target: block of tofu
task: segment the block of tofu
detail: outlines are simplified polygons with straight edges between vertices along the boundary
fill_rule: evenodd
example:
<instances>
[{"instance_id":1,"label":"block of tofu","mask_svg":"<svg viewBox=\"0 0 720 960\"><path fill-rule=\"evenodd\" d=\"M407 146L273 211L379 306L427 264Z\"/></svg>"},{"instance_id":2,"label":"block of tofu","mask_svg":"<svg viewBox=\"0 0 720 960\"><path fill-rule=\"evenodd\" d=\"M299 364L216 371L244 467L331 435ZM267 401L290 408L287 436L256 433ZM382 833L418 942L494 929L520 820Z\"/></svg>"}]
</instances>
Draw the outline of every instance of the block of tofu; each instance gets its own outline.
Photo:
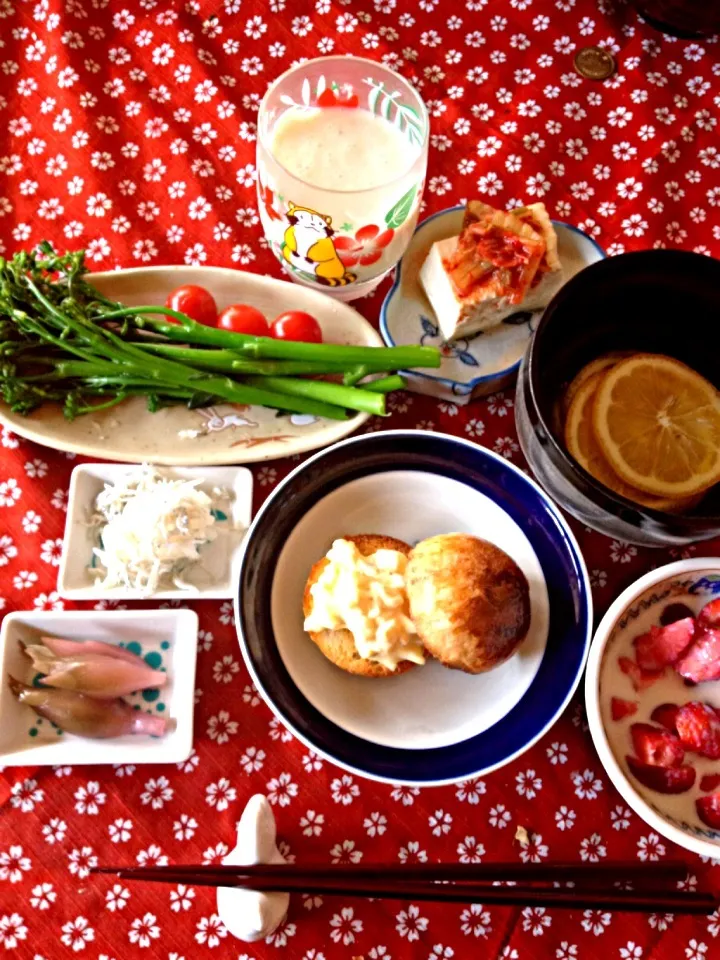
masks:
<instances>
[{"instance_id":1,"label":"block of tofu","mask_svg":"<svg viewBox=\"0 0 720 960\"><path fill-rule=\"evenodd\" d=\"M505 297L494 296L475 302L471 299L459 296L446 265L456 253L458 237L451 237L433 244L419 274L421 284L433 309L440 330L445 340L468 336L496 326L506 317L518 312L519 307L509 303Z\"/></svg>"},{"instance_id":2,"label":"block of tofu","mask_svg":"<svg viewBox=\"0 0 720 960\"><path fill-rule=\"evenodd\" d=\"M498 210L481 201L470 201L467 206L460 235L437 242L432 247L420 271L420 281L434 310L441 331L445 339L464 337L495 327L510 315L525 310L535 310L545 307L563 281L563 272L557 251L557 238L544 204L538 203L507 212Z\"/></svg>"}]
</instances>

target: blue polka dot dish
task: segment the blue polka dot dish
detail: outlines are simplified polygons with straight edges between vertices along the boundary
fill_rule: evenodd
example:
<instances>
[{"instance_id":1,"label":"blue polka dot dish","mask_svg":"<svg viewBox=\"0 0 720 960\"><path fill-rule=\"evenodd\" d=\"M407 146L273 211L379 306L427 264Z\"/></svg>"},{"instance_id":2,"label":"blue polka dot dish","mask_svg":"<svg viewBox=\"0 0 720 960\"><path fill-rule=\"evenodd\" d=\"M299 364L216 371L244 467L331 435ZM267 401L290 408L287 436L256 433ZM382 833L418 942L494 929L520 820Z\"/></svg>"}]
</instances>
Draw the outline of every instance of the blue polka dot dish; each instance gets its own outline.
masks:
<instances>
[{"instance_id":1,"label":"blue polka dot dish","mask_svg":"<svg viewBox=\"0 0 720 960\"><path fill-rule=\"evenodd\" d=\"M152 610L44 611L12 612L4 617L0 635L0 766L19 766L105 764L173 763L187 759L192 750L195 674L198 633L198 614L188 609L156 609ZM90 739L69 734L16 700L7 683L8 675L27 685L37 685L37 677L21 649L21 644L38 643L44 635L79 641L97 641L120 646L141 657L153 669L167 673L167 683L160 687L136 692L122 698L134 709L170 720L168 732L162 737L127 735L110 739Z\"/></svg>"}]
</instances>

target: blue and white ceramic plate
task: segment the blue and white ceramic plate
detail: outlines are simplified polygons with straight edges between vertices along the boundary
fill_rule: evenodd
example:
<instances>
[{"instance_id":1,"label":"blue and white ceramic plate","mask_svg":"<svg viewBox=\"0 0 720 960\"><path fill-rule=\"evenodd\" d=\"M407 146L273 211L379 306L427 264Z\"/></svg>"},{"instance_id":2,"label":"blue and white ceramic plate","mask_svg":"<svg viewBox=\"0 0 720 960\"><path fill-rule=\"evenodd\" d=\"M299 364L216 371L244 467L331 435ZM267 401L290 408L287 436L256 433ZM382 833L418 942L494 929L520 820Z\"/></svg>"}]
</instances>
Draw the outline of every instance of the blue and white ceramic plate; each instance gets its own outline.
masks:
<instances>
[{"instance_id":1,"label":"blue and white ceramic plate","mask_svg":"<svg viewBox=\"0 0 720 960\"><path fill-rule=\"evenodd\" d=\"M342 767L377 781L434 786L472 778L504 765L532 745L556 720L576 688L585 661L592 621L590 591L582 556L561 514L539 487L508 461L468 441L428 432L408 430L374 433L344 441L311 458L291 473L264 504L245 538L236 603L236 624L244 658L261 695L286 726L312 749ZM430 535L464 531L498 543L522 567L530 586L532 628L516 656L488 674L473 676L447 669L434 661L400 676L378 680L351 676L327 661L303 631L302 593L310 568L338 536L379 532L414 544Z\"/></svg>"},{"instance_id":2,"label":"blue and white ceramic plate","mask_svg":"<svg viewBox=\"0 0 720 960\"><path fill-rule=\"evenodd\" d=\"M698 699L720 709L720 682L706 682L689 689L675 671L668 668L662 678L639 694L617 664L620 656L634 658L633 639L659 623L662 611L669 603L683 603L697 614L706 603L720 595L720 561L716 556L684 560L660 567L637 580L616 599L600 622L593 641L586 672L585 691L588 720L594 743L607 774L628 805L657 832L681 846L703 856L720 860L720 831L708 828L696 815L695 800L702 795L698 785L703 774L720 772L720 761L689 754L687 761L697 768L695 787L686 793L675 795L660 794L641 785L629 771L625 757L633 752L629 729L634 722L647 723L654 708L662 703L682 704ZM619 721L611 719L612 696L639 702L638 712Z\"/></svg>"},{"instance_id":3,"label":"blue and white ceramic plate","mask_svg":"<svg viewBox=\"0 0 720 960\"><path fill-rule=\"evenodd\" d=\"M381 334L388 345L422 344L438 346L444 356L439 370L403 372L410 389L459 404L466 404L473 398L493 393L510 385L517 373L523 355L542 311L517 313L492 330L466 338L446 342L440 332L435 315L419 281L420 269L433 243L460 233L465 207L455 206L432 215L419 224L407 249L397 268L394 282L383 303L380 320ZM567 281L586 266L604 258L606 254L596 241L574 226L553 220L558 239L558 250Z\"/></svg>"}]
</instances>

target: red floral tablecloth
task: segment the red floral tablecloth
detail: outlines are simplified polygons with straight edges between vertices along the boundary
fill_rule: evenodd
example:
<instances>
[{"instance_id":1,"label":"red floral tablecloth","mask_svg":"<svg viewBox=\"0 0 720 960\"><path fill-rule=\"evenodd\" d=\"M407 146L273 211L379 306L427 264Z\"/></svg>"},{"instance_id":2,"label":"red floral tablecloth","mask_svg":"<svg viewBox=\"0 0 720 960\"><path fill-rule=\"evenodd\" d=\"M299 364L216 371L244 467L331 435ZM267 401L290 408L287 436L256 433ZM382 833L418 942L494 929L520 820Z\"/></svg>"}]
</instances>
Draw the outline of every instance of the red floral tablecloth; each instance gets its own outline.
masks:
<instances>
[{"instance_id":1,"label":"red floral tablecloth","mask_svg":"<svg viewBox=\"0 0 720 960\"><path fill-rule=\"evenodd\" d=\"M302 57L345 52L380 59L413 80L428 101L433 128L426 196L427 213L481 192L503 205L542 197L555 216L576 223L613 253L651 246L675 246L720 255L720 155L717 126L720 61L717 43L674 40L647 28L628 7L589 0L366 0L236 0L178 3L89 0L0 0L0 247L6 254L47 237L61 247L85 247L93 269L166 263L215 264L280 274L262 239L255 205L255 111L268 81ZM720 914L705 919L512 909L297 897L286 922L267 943L246 946L230 938L217 919L212 891L88 880L88 867L100 862L217 862L234 842L234 825L248 796L263 791L274 806L285 856L308 862L661 859L679 853L629 811L604 776L584 724L580 697L543 741L516 762L479 781L427 791L377 785L347 774L308 752L274 720L250 683L235 640L230 603L197 603L201 624L194 754L181 766L6 769L0 776L0 944L11 957L80 958L292 957L300 960L501 957L511 960L663 957L703 960L720 955ZM0 450L0 610L61 608L55 586L72 458L4 433ZM469 437L520 464L510 394L461 408L403 394L394 398L391 425L441 430ZM575 527L590 568L598 612L637 575L677 554L642 550ZM608 48L618 60L619 72L603 84L580 78L571 66L576 49L592 43ZM256 506L291 468L286 460L255 467ZM375 321L383 291L357 306ZM706 867L688 855L688 889ZM512 839L519 824L531 832L526 850ZM683 553L713 553L719 544L706 544Z\"/></svg>"}]
</instances>

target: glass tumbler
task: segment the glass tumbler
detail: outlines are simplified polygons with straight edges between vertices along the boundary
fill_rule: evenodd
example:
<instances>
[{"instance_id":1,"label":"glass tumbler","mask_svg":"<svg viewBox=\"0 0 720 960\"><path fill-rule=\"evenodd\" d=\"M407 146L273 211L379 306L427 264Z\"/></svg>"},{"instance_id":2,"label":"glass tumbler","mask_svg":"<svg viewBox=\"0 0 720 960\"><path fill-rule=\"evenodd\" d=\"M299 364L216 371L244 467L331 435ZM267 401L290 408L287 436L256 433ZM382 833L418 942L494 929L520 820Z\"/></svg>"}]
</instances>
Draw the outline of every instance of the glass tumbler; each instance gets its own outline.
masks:
<instances>
[{"instance_id":1,"label":"glass tumbler","mask_svg":"<svg viewBox=\"0 0 720 960\"><path fill-rule=\"evenodd\" d=\"M260 216L267 241L290 278L343 300L351 300L370 292L395 265L408 245L418 217L427 164L429 121L424 102L411 85L395 72L372 60L348 56L328 56L305 62L282 74L269 88L258 111L257 182Z\"/></svg>"}]
</instances>

